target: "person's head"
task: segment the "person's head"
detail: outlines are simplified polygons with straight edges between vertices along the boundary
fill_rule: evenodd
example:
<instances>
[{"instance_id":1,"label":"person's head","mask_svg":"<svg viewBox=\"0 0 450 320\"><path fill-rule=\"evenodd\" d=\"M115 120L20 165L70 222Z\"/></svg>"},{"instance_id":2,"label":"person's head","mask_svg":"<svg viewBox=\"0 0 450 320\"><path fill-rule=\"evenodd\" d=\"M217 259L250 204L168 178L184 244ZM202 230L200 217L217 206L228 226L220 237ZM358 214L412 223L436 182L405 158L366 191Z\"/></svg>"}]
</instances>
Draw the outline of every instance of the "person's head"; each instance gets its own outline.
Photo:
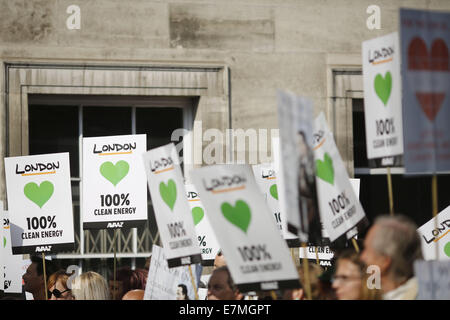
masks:
<instances>
[{"instance_id":1,"label":"person's head","mask_svg":"<svg viewBox=\"0 0 450 320\"><path fill-rule=\"evenodd\" d=\"M187 289L186 285L182 284L179 284L177 288L176 294L177 296L177 300L189 300Z\"/></svg>"},{"instance_id":2,"label":"person's head","mask_svg":"<svg viewBox=\"0 0 450 320\"><path fill-rule=\"evenodd\" d=\"M108 286L106 280L99 274L95 272L90 271L77 276L74 280L72 284L72 294L76 300L110 300L110 294Z\"/></svg>"},{"instance_id":3,"label":"person's head","mask_svg":"<svg viewBox=\"0 0 450 320\"><path fill-rule=\"evenodd\" d=\"M24 291L32 293L35 300L45 299L44 268L42 258L37 256L31 256L31 263L27 269L25 274L22 276L24 284ZM47 279L56 271L55 264L49 260L45 260L45 273Z\"/></svg>"},{"instance_id":4,"label":"person's head","mask_svg":"<svg viewBox=\"0 0 450 320\"><path fill-rule=\"evenodd\" d=\"M323 272L323 270L321 266L316 263L308 262L308 273L309 277L308 278L311 289L311 300L315 300L319 299L320 295L319 281L319 277ZM305 275L305 271L304 267L300 266L297 269L297 270L299 274L300 281L303 287L304 289L305 287L306 278Z\"/></svg>"},{"instance_id":5,"label":"person's head","mask_svg":"<svg viewBox=\"0 0 450 320\"><path fill-rule=\"evenodd\" d=\"M414 276L414 270L413 265L415 260L422 259L421 242L420 238L417 232L417 227L410 219L400 215L394 216L382 216L376 219L374 224L367 233L364 243L364 249L361 255L361 259L368 266L374 265L379 267L381 275L382 286L387 283L392 284L388 288L395 288ZM390 290L382 288L385 293Z\"/></svg>"},{"instance_id":6,"label":"person's head","mask_svg":"<svg viewBox=\"0 0 450 320\"><path fill-rule=\"evenodd\" d=\"M214 267L212 268L216 269L223 266L226 266L226 263L222 250L219 250L215 257L214 262Z\"/></svg>"},{"instance_id":7,"label":"person's head","mask_svg":"<svg viewBox=\"0 0 450 320\"><path fill-rule=\"evenodd\" d=\"M214 269L209 280L208 285L208 289L207 296L208 300L239 300L243 297L235 285L233 281L230 273L227 266L222 266Z\"/></svg>"},{"instance_id":8,"label":"person's head","mask_svg":"<svg viewBox=\"0 0 450 320\"><path fill-rule=\"evenodd\" d=\"M145 290L146 283L147 279L148 271L141 269L132 270L128 267L124 267L117 270L116 275L116 281L114 284L114 279L112 276L109 280L109 285L112 296L117 300L121 300L124 294L129 291L135 289L141 289Z\"/></svg>"},{"instance_id":9,"label":"person's head","mask_svg":"<svg viewBox=\"0 0 450 320\"><path fill-rule=\"evenodd\" d=\"M362 284L363 286L362 280L366 269L365 265L361 260L356 252L352 250L346 250L340 254L336 262L337 266L335 274L333 278L332 286L335 291L338 300L357 300L361 299L362 291Z\"/></svg>"},{"instance_id":10,"label":"person's head","mask_svg":"<svg viewBox=\"0 0 450 320\"><path fill-rule=\"evenodd\" d=\"M305 271L303 266L297 266L297 270L299 277L300 283L300 287L298 288L284 290L283 295L283 300L302 300L307 298L305 290L306 290L306 284ZM311 299L314 300L319 299L320 294L319 285L319 280L318 278L323 271L321 267L315 263L308 262L308 272L309 276L308 279L311 290Z\"/></svg>"},{"instance_id":11,"label":"person's head","mask_svg":"<svg viewBox=\"0 0 450 320\"><path fill-rule=\"evenodd\" d=\"M47 287L50 292L50 288L51 288L55 285L58 275L63 274L66 272L62 269L60 270L59 270L50 275L47 279Z\"/></svg>"},{"instance_id":12,"label":"person's head","mask_svg":"<svg viewBox=\"0 0 450 320\"><path fill-rule=\"evenodd\" d=\"M74 300L71 290L67 287L67 282L71 274L67 274L64 270L59 270L50 276L47 287L48 287L48 300Z\"/></svg>"},{"instance_id":13,"label":"person's head","mask_svg":"<svg viewBox=\"0 0 450 320\"><path fill-rule=\"evenodd\" d=\"M143 300L145 291L141 289L137 289L127 292L122 298L122 300Z\"/></svg>"}]
</instances>

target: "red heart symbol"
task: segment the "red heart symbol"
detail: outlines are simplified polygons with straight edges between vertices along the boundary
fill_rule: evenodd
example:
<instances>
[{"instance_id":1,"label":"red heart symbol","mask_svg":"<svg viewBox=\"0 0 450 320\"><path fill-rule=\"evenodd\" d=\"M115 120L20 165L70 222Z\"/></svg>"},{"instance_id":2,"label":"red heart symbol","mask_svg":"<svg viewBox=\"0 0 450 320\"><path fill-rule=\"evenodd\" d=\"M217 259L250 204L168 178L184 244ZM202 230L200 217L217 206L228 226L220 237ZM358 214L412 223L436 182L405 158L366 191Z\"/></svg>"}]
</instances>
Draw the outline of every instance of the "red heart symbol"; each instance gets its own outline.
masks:
<instances>
[{"instance_id":1,"label":"red heart symbol","mask_svg":"<svg viewBox=\"0 0 450 320\"><path fill-rule=\"evenodd\" d=\"M431 71L437 71L444 72L449 71L449 52L444 40L440 38L436 38L433 42L431 48L431 53L429 56L426 44L422 38L416 37L411 40L411 41L408 47L408 70ZM416 92L416 96L425 114L431 122L433 121L440 109L445 97L445 92Z\"/></svg>"},{"instance_id":2,"label":"red heart symbol","mask_svg":"<svg viewBox=\"0 0 450 320\"><path fill-rule=\"evenodd\" d=\"M444 71L449 71L449 54L448 49L444 40L440 38L435 39L432 44L431 53L430 57L428 54L428 51L425 43L422 38L416 37L410 42L408 49L408 69L413 70L421 70Z\"/></svg>"},{"instance_id":3,"label":"red heart symbol","mask_svg":"<svg viewBox=\"0 0 450 320\"><path fill-rule=\"evenodd\" d=\"M445 93L430 93L416 92L416 96L423 110L430 121L434 121L435 118L440 109L440 108L445 97Z\"/></svg>"}]
</instances>

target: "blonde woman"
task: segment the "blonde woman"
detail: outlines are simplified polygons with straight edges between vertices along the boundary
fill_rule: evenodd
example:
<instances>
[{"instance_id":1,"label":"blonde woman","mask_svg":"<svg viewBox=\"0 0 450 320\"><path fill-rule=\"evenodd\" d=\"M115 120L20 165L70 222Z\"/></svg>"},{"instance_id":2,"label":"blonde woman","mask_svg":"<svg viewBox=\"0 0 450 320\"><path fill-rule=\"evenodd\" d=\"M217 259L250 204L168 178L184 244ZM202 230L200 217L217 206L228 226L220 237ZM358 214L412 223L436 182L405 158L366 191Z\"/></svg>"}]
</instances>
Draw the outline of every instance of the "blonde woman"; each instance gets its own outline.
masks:
<instances>
[{"instance_id":1,"label":"blonde woman","mask_svg":"<svg viewBox=\"0 0 450 320\"><path fill-rule=\"evenodd\" d=\"M333 278L333 282L332 286L336 293L338 300L381 300L381 290L375 288L371 289L367 286L369 276L366 272L366 266L360 258L359 254L350 249L347 249L340 254L337 260L337 269Z\"/></svg>"},{"instance_id":2,"label":"blonde woman","mask_svg":"<svg viewBox=\"0 0 450 320\"><path fill-rule=\"evenodd\" d=\"M99 274L95 272L90 271L77 276L74 280L72 284L72 293L76 301L77 300L109 300L111 299L109 290L108 285L105 279Z\"/></svg>"}]
</instances>

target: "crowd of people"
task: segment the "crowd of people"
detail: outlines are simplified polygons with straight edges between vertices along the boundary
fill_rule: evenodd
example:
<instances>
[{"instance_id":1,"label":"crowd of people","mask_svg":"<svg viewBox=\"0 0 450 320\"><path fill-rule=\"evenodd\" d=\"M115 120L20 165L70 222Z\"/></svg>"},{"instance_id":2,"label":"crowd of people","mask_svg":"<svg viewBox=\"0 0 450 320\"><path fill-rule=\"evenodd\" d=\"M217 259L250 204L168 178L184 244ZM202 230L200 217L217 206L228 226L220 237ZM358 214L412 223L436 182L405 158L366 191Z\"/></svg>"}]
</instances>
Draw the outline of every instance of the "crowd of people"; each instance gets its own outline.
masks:
<instances>
[{"instance_id":1,"label":"crowd of people","mask_svg":"<svg viewBox=\"0 0 450 320\"><path fill-rule=\"evenodd\" d=\"M222 250L216 255L214 266L207 285L207 300L277 299L290 300L302 300L307 299L320 300L412 300L418 297L418 284L414 271L414 261L422 259L421 244L416 225L409 219L400 215L394 216L382 216L376 219L366 235L361 252L348 248L335 253L336 257L334 267L325 270L316 263L308 262L307 271L303 263L297 267L301 287L275 291L265 291L250 293L241 293L233 280ZM45 267L41 258L33 256L29 267L23 277L24 290L32 294L34 300L143 300L148 274L149 258L144 269L132 269L128 267L119 268L108 281L100 274L90 271L74 276L63 270L55 270L53 261L46 261ZM181 300L188 299L186 286L178 285L177 298ZM44 266L47 282L46 286L44 280Z\"/></svg>"}]
</instances>

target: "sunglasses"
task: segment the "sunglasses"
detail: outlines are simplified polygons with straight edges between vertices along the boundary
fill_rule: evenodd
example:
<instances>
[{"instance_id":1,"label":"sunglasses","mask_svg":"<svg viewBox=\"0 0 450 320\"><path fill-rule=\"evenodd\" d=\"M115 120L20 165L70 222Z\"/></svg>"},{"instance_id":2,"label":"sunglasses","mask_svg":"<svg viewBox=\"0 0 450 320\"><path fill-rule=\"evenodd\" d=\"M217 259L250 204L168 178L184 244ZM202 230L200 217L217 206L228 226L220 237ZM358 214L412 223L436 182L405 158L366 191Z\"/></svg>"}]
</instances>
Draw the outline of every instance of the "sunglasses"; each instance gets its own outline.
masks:
<instances>
[{"instance_id":1,"label":"sunglasses","mask_svg":"<svg viewBox=\"0 0 450 320\"><path fill-rule=\"evenodd\" d=\"M48 298L50 299L53 294L56 298L60 298L61 297L63 293L70 291L71 291L71 289L67 289L63 291L62 292L57 289L52 290L54 291L48 291Z\"/></svg>"}]
</instances>

